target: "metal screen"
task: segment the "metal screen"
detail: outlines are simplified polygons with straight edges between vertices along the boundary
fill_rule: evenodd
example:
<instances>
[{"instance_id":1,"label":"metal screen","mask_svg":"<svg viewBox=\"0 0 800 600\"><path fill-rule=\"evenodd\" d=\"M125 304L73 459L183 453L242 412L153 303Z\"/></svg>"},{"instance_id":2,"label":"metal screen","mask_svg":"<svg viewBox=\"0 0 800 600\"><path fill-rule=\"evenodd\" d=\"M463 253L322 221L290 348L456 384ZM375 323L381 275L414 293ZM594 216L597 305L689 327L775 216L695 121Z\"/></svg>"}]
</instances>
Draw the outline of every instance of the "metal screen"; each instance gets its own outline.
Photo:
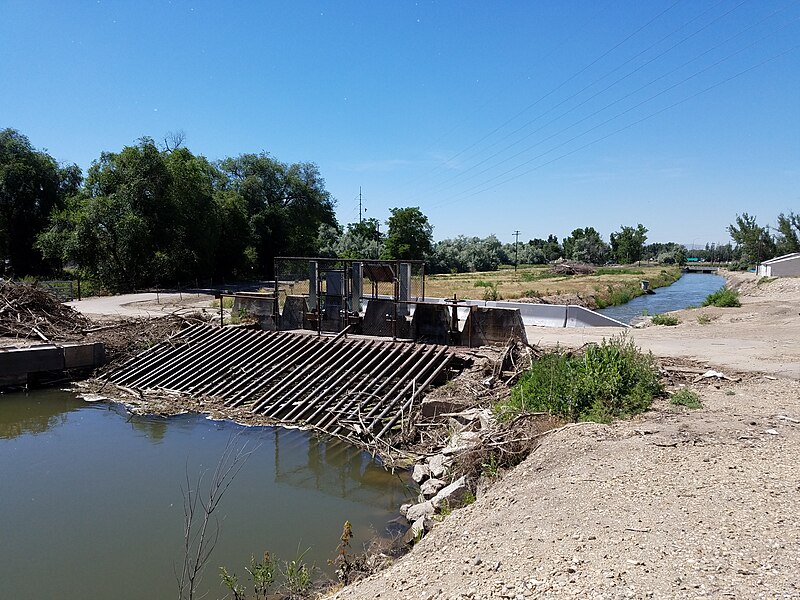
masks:
<instances>
[{"instance_id":1,"label":"metal screen","mask_svg":"<svg viewBox=\"0 0 800 600\"><path fill-rule=\"evenodd\" d=\"M424 300L424 263L420 261L356 260L330 258L280 257L275 260L275 270L281 311L281 329L309 329L321 332L348 332L397 338L409 338L411 307L413 303Z\"/></svg>"}]
</instances>

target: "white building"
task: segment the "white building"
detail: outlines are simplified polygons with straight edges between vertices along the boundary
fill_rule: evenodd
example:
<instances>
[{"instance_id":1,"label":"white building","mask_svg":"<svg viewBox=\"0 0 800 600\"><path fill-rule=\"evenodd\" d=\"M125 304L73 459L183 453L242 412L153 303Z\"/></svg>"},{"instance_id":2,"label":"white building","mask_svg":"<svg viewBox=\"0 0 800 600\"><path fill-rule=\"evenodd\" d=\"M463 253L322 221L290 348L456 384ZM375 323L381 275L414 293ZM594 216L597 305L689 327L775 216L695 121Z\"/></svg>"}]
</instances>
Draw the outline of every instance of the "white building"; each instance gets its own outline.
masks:
<instances>
[{"instance_id":1,"label":"white building","mask_svg":"<svg viewBox=\"0 0 800 600\"><path fill-rule=\"evenodd\" d=\"M763 262L758 265L757 272L759 276L775 277L784 276L800 276L800 252L793 253L773 258Z\"/></svg>"}]
</instances>

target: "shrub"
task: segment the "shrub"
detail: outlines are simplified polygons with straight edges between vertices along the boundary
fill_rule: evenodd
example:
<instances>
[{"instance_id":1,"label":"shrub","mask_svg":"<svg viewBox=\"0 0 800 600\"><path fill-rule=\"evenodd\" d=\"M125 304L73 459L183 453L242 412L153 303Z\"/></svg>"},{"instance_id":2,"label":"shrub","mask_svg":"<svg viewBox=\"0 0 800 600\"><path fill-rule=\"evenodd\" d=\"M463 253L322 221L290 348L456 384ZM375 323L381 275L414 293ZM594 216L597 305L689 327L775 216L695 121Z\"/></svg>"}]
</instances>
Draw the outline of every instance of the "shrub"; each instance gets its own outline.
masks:
<instances>
[{"instance_id":1,"label":"shrub","mask_svg":"<svg viewBox=\"0 0 800 600\"><path fill-rule=\"evenodd\" d=\"M706 325L711 323L717 317L713 317L707 314L701 314L697 316L697 322L702 325Z\"/></svg>"},{"instance_id":2,"label":"shrub","mask_svg":"<svg viewBox=\"0 0 800 600\"><path fill-rule=\"evenodd\" d=\"M560 352L547 354L533 364L514 387L510 398L494 407L501 418L510 418L522 412L533 411L543 411L572 421L583 420L605 422L646 410L650 405L654 396L663 391L652 356L641 353L627 337L623 336L588 348L581 356Z\"/></svg>"},{"instance_id":3,"label":"shrub","mask_svg":"<svg viewBox=\"0 0 800 600\"><path fill-rule=\"evenodd\" d=\"M702 408L702 404L697 393L685 388L683 388L672 395L670 402L674 405L680 406L684 406L690 409L698 409Z\"/></svg>"},{"instance_id":4,"label":"shrub","mask_svg":"<svg viewBox=\"0 0 800 600\"><path fill-rule=\"evenodd\" d=\"M677 316L673 315L665 314L657 314L652 317L651 322L655 325L673 326L678 325L680 321Z\"/></svg>"},{"instance_id":5,"label":"shrub","mask_svg":"<svg viewBox=\"0 0 800 600\"><path fill-rule=\"evenodd\" d=\"M741 306L739 298L739 293L735 290L725 287L724 287L707 296L703 303L703 306L730 307L737 307Z\"/></svg>"}]
</instances>

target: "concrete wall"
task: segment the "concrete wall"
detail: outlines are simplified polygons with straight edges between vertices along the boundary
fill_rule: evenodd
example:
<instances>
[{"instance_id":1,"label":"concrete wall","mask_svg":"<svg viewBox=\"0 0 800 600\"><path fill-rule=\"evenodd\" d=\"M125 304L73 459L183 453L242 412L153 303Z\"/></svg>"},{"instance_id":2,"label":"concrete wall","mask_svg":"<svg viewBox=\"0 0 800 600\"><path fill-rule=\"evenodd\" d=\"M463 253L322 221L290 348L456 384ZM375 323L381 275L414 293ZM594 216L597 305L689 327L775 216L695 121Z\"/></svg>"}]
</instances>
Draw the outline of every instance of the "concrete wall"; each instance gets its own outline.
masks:
<instances>
[{"instance_id":1,"label":"concrete wall","mask_svg":"<svg viewBox=\"0 0 800 600\"><path fill-rule=\"evenodd\" d=\"M462 303L466 305L511 309L518 309L523 322L526 326L559 327L628 327L628 325L580 306L568 305L535 304L509 301L491 301L467 300ZM459 309L460 321L462 312L466 315L466 309ZM444 299L428 299L432 301L444 302Z\"/></svg>"},{"instance_id":2,"label":"concrete wall","mask_svg":"<svg viewBox=\"0 0 800 600\"><path fill-rule=\"evenodd\" d=\"M466 320L461 341L462 345L468 344L472 347L489 344L506 344L510 339L515 338L527 344L527 338L524 325L519 310L490 307L474 306Z\"/></svg>"},{"instance_id":3,"label":"concrete wall","mask_svg":"<svg viewBox=\"0 0 800 600\"><path fill-rule=\"evenodd\" d=\"M105 351L104 344L97 342L93 343L70 343L59 346L50 344L40 345L22 348L0 348L0 385L18 385L27 383L29 375L46 372L58 372L74 369L91 369L102 365L105 360Z\"/></svg>"}]
</instances>

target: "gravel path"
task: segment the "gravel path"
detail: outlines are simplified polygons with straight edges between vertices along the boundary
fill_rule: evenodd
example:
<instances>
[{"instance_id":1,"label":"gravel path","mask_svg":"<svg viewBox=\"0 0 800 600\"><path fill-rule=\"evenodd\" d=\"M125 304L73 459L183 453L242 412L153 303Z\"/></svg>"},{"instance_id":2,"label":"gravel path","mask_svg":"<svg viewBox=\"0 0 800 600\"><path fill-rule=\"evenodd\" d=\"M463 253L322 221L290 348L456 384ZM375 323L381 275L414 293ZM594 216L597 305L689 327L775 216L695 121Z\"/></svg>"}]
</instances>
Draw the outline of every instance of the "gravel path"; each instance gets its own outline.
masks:
<instances>
[{"instance_id":1,"label":"gravel path","mask_svg":"<svg viewBox=\"0 0 800 600\"><path fill-rule=\"evenodd\" d=\"M800 279L767 291L759 289L734 316L725 314L706 326L690 320L681 329L659 327L652 330L672 330L673 343L662 346L677 357L697 352L696 359L723 366L715 347L697 342L689 353L680 339L715 340L745 373L741 381L695 384L705 407L694 412L659 400L652 410L634 420L611 425L581 424L545 436L537 450L470 505L449 515L406 556L392 567L336 594L336 598L436 599L455 598L743 598L800 599L800 382L791 377L797 367L796 353L785 357L781 348L797 353L800 303ZM739 340L752 341L759 360L752 359ZM781 377L760 375L764 372L787 372ZM781 318L781 328L770 324Z\"/></svg>"}]
</instances>

